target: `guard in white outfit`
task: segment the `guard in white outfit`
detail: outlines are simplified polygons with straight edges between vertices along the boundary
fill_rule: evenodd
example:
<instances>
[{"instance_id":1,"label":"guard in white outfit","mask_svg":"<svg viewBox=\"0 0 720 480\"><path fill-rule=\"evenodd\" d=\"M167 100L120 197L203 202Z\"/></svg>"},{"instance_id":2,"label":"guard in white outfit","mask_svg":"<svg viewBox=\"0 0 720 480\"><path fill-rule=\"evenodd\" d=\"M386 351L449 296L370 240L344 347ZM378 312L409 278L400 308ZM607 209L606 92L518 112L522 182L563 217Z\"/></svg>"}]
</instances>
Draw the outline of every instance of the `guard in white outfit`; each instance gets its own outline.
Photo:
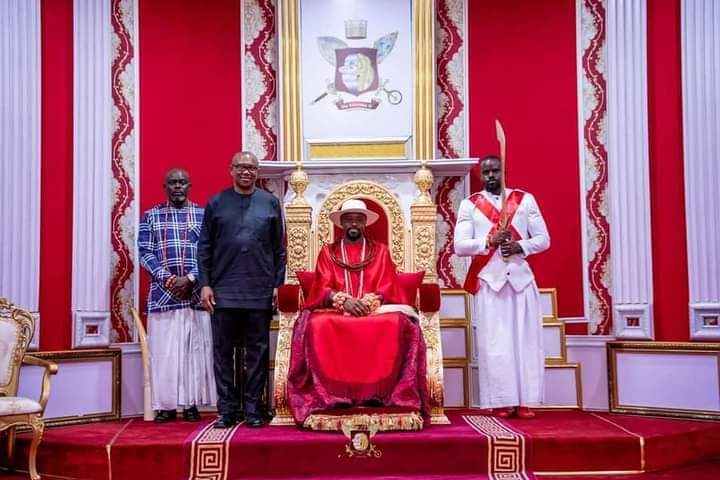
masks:
<instances>
[{"instance_id":1,"label":"guard in white outfit","mask_svg":"<svg viewBox=\"0 0 720 480\"><path fill-rule=\"evenodd\" d=\"M507 188L504 211L501 196L501 163L497 157L485 157L480 163L485 190L474 194L461 202L454 234L454 247L457 255L474 257L465 284L465 289L474 295L474 324L479 376L480 404L481 408L493 408L498 416L507 417L513 414L527 419L535 415L527 408L542 402L544 363L542 328L542 313L539 292L526 257L549 249L550 241L546 225L535 199L530 193Z\"/></svg>"}]
</instances>

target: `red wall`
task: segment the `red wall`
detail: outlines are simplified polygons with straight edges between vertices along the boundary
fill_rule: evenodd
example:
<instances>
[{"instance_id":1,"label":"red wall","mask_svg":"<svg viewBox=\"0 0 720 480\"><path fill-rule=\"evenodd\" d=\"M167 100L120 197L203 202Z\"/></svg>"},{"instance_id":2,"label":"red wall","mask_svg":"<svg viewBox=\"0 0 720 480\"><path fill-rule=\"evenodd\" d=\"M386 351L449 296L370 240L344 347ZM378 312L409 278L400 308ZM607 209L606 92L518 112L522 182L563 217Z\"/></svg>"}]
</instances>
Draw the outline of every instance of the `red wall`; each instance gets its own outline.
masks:
<instances>
[{"instance_id":1,"label":"red wall","mask_svg":"<svg viewBox=\"0 0 720 480\"><path fill-rule=\"evenodd\" d=\"M40 328L40 346L42 350L62 350L70 348L72 327L71 314L71 290L68 286L72 284L73 161L73 0L42 0L41 9L41 204L39 308L41 321Z\"/></svg>"},{"instance_id":2,"label":"red wall","mask_svg":"<svg viewBox=\"0 0 720 480\"><path fill-rule=\"evenodd\" d=\"M653 264L654 316L655 336L657 341L688 341L689 333L687 247L686 243L685 222L682 109L680 0L667 0L648 2L647 54L648 58L648 118Z\"/></svg>"},{"instance_id":3,"label":"red wall","mask_svg":"<svg viewBox=\"0 0 720 480\"><path fill-rule=\"evenodd\" d=\"M234 0L215 0L211 4L196 0L141 0L139 13L140 63L140 206L141 212L166 199L162 186L164 174L170 167L182 167L189 171L193 184L190 199L203 205L211 195L231 185L229 166L233 153L241 149L241 67L240 1ZM146 304L147 276L143 273L141 287L141 306Z\"/></svg>"},{"instance_id":4,"label":"red wall","mask_svg":"<svg viewBox=\"0 0 720 480\"><path fill-rule=\"evenodd\" d=\"M539 2L532 0L508 0L501 2L468 2L470 152L473 157L497 152L493 121L499 117L508 136L508 184L535 193L548 223L552 239L552 249L532 260L540 286L558 286L560 316L582 316L582 279L579 192L574 0ZM228 166L232 153L241 149L240 13L238 0L215 0L211 8L197 0L140 0L140 210L164 200L162 177L167 169L177 165L188 169L194 182L191 198L202 204L214 193L230 185ZM652 211L655 328L657 340L687 340L688 334L687 250L684 229L684 213L679 0L648 2L648 69L651 203ZM42 350L70 349L71 328L72 228L73 29L72 0L42 0L42 160L40 305ZM475 171L474 189L481 188ZM141 296L148 287L144 277Z\"/></svg>"},{"instance_id":5,"label":"red wall","mask_svg":"<svg viewBox=\"0 0 720 480\"><path fill-rule=\"evenodd\" d=\"M495 119L501 119L507 138L507 186L528 190L536 196L551 233L551 249L531 260L540 287L558 287L559 315L565 317L583 317L583 302L578 143L575 0L555 0L548 2L533 0L506 0L502 1L468 2L468 43L470 155L479 157L498 152L494 124ZM479 174L474 171L473 191L480 190Z\"/></svg>"},{"instance_id":6,"label":"red wall","mask_svg":"<svg viewBox=\"0 0 720 480\"><path fill-rule=\"evenodd\" d=\"M140 63L140 186L141 210L166 199L162 188L163 176L169 168L179 166L189 170L193 183L191 198L202 205L214 193L230 185L229 167L232 154L241 148L241 87L240 71L241 47L239 2L235 0L215 0L212 5L196 0L141 0L139 13Z\"/></svg>"}]
</instances>

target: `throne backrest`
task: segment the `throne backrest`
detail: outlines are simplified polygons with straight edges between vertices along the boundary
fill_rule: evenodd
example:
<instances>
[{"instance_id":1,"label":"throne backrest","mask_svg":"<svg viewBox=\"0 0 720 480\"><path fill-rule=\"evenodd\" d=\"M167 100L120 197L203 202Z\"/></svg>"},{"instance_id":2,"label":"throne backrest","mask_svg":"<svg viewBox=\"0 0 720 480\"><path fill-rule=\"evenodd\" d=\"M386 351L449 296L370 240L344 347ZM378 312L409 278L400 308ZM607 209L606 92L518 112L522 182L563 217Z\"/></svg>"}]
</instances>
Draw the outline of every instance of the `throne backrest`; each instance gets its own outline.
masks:
<instances>
[{"instance_id":1,"label":"throne backrest","mask_svg":"<svg viewBox=\"0 0 720 480\"><path fill-rule=\"evenodd\" d=\"M339 232L329 219L329 213L339 209L346 200L353 199L360 199L366 202L368 209L378 214L381 218L373 225L367 228L367 232L373 239L385 243L390 250L393 261L398 271L407 271L409 266L409 257L406 246L406 233L409 227L404 213L399 201L392 192L382 185L368 181L352 181L340 185L326 197L320 208L314 228L317 238L315 255L323 245L333 242ZM315 258L311 258L311 265L315 264Z\"/></svg>"},{"instance_id":2,"label":"throne backrest","mask_svg":"<svg viewBox=\"0 0 720 480\"><path fill-rule=\"evenodd\" d=\"M4 298L0 298L0 396L15 396L17 392L20 366L34 331L34 319L30 313L17 307Z\"/></svg>"}]
</instances>

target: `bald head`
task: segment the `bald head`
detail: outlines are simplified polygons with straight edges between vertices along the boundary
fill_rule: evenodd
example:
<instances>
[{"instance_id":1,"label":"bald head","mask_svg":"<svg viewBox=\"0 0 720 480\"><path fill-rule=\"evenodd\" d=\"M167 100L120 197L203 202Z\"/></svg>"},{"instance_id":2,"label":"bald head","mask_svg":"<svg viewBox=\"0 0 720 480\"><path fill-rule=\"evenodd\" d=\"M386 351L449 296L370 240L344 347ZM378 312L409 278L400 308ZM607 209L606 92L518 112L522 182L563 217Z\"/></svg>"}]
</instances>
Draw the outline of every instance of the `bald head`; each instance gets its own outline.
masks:
<instances>
[{"instance_id":1,"label":"bald head","mask_svg":"<svg viewBox=\"0 0 720 480\"><path fill-rule=\"evenodd\" d=\"M252 161L256 165L258 165L258 160L254 153L247 151L242 151L234 154L231 160L231 165L236 163L238 161Z\"/></svg>"},{"instance_id":2,"label":"bald head","mask_svg":"<svg viewBox=\"0 0 720 480\"><path fill-rule=\"evenodd\" d=\"M166 174L164 178L164 188L167 194L168 202L173 206L177 208L182 208L188 203L188 193L191 186L190 178L188 172L181 168L171 168Z\"/></svg>"},{"instance_id":3,"label":"bald head","mask_svg":"<svg viewBox=\"0 0 720 480\"><path fill-rule=\"evenodd\" d=\"M482 158L479 163L481 178L484 184L484 189L494 194L499 194L502 188L502 164L500 159L495 156L491 155Z\"/></svg>"},{"instance_id":4,"label":"bald head","mask_svg":"<svg viewBox=\"0 0 720 480\"><path fill-rule=\"evenodd\" d=\"M182 176L188 180L189 182L190 177L188 172L185 169L177 167L174 167L167 171L164 178L164 182L167 182L170 177Z\"/></svg>"}]
</instances>

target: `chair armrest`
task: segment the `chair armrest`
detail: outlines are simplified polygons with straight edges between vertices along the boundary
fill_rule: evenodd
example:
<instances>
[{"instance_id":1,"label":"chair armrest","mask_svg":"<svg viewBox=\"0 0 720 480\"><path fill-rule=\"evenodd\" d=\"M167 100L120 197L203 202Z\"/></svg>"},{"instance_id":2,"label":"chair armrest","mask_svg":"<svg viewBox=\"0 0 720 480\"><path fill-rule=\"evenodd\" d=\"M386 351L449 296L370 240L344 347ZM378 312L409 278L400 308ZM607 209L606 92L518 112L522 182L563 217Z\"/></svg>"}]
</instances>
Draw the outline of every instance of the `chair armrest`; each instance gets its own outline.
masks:
<instances>
[{"instance_id":1,"label":"chair armrest","mask_svg":"<svg viewBox=\"0 0 720 480\"><path fill-rule=\"evenodd\" d=\"M439 285L432 283L434 284L422 284L419 289L419 311L424 312L436 312L440 310L440 305L441 297Z\"/></svg>"},{"instance_id":2,"label":"chair armrest","mask_svg":"<svg viewBox=\"0 0 720 480\"><path fill-rule=\"evenodd\" d=\"M300 301L299 297L300 293L300 286L292 284L282 284L278 289L278 309L280 312L289 313L297 312L300 307Z\"/></svg>"},{"instance_id":3,"label":"chair armrest","mask_svg":"<svg viewBox=\"0 0 720 480\"><path fill-rule=\"evenodd\" d=\"M28 355L24 355L22 362L23 364L35 366L39 366L44 368L43 378L41 392L41 396L38 402L40 403L43 412L44 412L50 393L50 375L55 375L58 371L58 366L56 363Z\"/></svg>"}]
</instances>

